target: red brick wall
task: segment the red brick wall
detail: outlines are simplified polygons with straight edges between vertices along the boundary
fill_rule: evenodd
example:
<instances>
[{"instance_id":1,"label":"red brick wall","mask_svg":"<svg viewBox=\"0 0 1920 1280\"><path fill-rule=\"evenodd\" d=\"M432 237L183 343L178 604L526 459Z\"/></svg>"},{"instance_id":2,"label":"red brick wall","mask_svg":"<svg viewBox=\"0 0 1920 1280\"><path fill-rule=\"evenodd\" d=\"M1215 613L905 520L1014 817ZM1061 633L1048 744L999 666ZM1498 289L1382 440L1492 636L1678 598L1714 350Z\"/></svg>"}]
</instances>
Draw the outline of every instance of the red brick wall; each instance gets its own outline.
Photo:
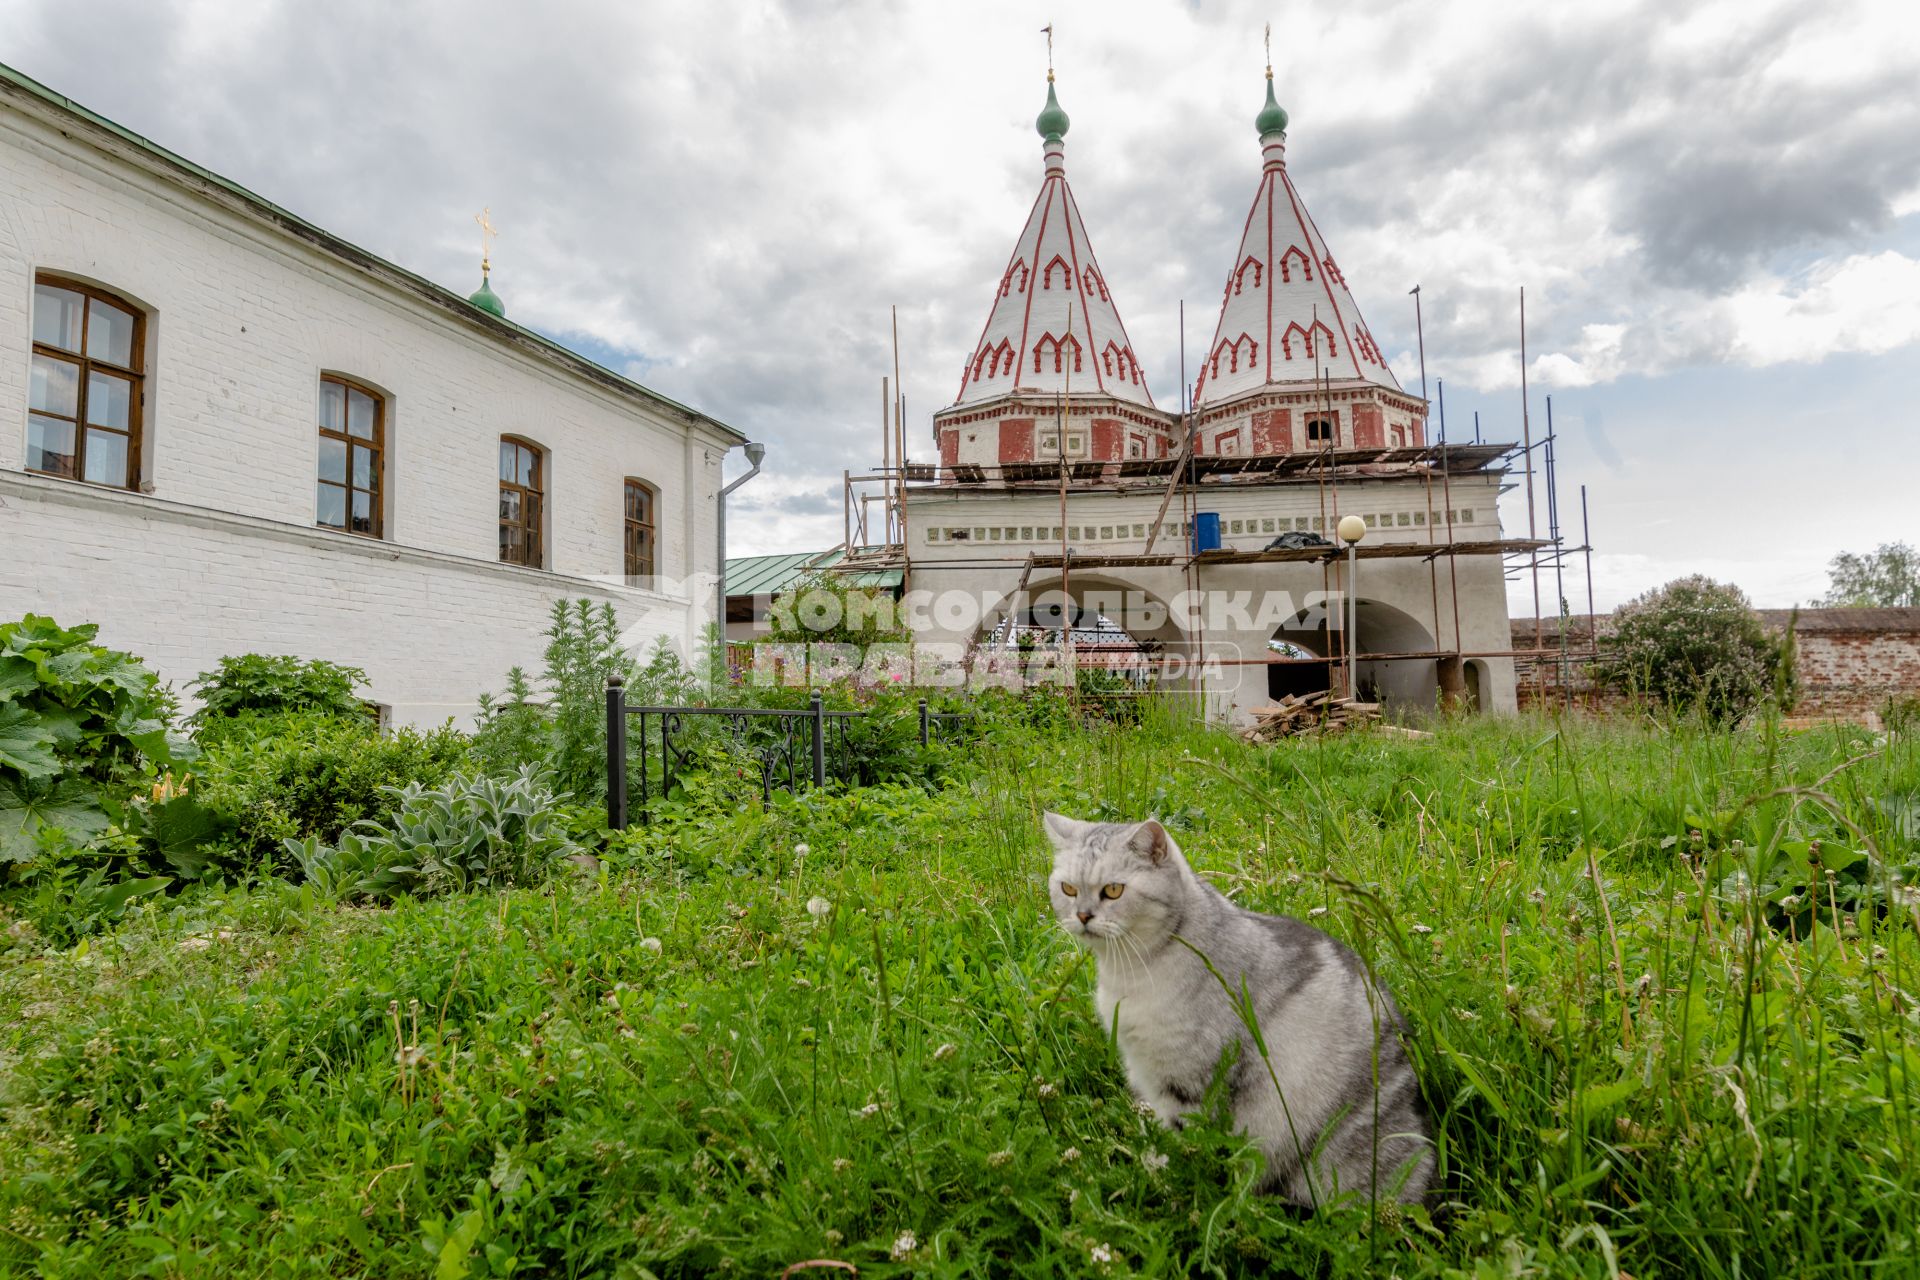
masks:
<instances>
[{"instance_id":1,"label":"red brick wall","mask_svg":"<svg viewBox=\"0 0 1920 1280\"><path fill-rule=\"evenodd\" d=\"M1031 462L1035 455L1034 433L1035 418L1003 419L999 425L999 459L1001 463Z\"/></svg>"},{"instance_id":2,"label":"red brick wall","mask_svg":"<svg viewBox=\"0 0 1920 1280\"><path fill-rule=\"evenodd\" d=\"M940 432L939 442L941 462L944 467L950 468L957 463L958 445L958 428L947 428Z\"/></svg>"},{"instance_id":3,"label":"red brick wall","mask_svg":"<svg viewBox=\"0 0 1920 1280\"><path fill-rule=\"evenodd\" d=\"M1796 635L1800 699L1791 714L1796 717L1870 720L1892 699L1920 697L1920 609L1880 610L1817 609L1803 611ZM1559 620L1546 617L1540 624L1543 645L1552 652L1539 658L1516 658L1516 671L1521 702L1560 702ZM1592 620L1583 615L1567 619L1567 684L1576 702L1597 705L1617 703L1616 696L1595 690L1585 675ZM1535 623L1531 617L1511 620L1512 644L1516 650L1535 648ZM1774 635L1785 629L1789 610L1759 610L1763 625ZM1602 638L1612 629L1610 615L1598 618Z\"/></svg>"},{"instance_id":4,"label":"red brick wall","mask_svg":"<svg viewBox=\"0 0 1920 1280\"><path fill-rule=\"evenodd\" d=\"M1382 410L1376 406L1362 404L1353 406L1353 448L1380 448L1385 446L1385 430Z\"/></svg>"},{"instance_id":5,"label":"red brick wall","mask_svg":"<svg viewBox=\"0 0 1920 1280\"><path fill-rule=\"evenodd\" d=\"M1250 453L1258 455L1292 452L1291 423L1291 410L1280 409L1266 412L1258 412L1252 415L1252 441Z\"/></svg>"},{"instance_id":6,"label":"red brick wall","mask_svg":"<svg viewBox=\"0 0 1920 1280\"><path fill-rule=\"evenodd\" d=\"M1116 420L1095 418L1092 422L1092 432L1090 457L1095 460L1115 460L1125 458L1125 431L1122 423Z\"/></svg>"}]
</instances>

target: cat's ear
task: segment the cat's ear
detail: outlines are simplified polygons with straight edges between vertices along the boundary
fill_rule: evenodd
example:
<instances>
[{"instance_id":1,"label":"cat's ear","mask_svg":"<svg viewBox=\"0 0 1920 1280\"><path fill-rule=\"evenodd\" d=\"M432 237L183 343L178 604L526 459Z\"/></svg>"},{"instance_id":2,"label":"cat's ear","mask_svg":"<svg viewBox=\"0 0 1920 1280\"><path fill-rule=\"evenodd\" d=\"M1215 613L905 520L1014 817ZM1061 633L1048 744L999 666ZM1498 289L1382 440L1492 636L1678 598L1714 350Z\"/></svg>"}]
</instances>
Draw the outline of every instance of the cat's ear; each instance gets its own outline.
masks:
<instances>
[{"instance_id":1,"label":"cat's ear","mask_svg":"<svg viewBox=\"0 0 1920 1280\"><path fill-rule=\"evenodd\" d=\"M1056 846L1063 846L1075 839L1084 824L1060 814L1050 811L1043 811L1043 824L1050 838Z\"/></svg>"},{"instance_id":2,"label":"cat's ear","mask_svg":"<svg viewBox=\"0 0 1920 1280\"><path fill-rule=\"evenodd\" d=\"M1163 826L1155 819L1150 818L1136 827L1129 839L1129 847L1151 865L1159 866L1165 863L1173 850L1171 838Z\"/></svg>"}]
</instances>

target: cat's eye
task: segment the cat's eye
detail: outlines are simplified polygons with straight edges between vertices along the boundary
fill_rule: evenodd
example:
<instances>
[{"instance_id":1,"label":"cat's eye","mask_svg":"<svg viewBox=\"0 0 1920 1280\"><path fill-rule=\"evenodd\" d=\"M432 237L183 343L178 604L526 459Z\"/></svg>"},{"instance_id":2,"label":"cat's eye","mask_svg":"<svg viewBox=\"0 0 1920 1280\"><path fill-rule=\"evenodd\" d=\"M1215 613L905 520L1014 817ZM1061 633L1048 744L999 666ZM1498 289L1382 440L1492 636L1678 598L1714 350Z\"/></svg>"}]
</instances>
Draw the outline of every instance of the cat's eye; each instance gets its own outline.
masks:
<instances>
[{"instance_id":1,"label":"cat's eye","mask_svg":"<svg viewBox=\"0 0 1920 1280\"><path fill-rule=\"evenodd\" d=\"M1060 884L1060 889L1066 896L1073 897L1077 896L1078 890L1076 886L1070 883L1062 881Z\"/></svg>"},{"instance_id":2,"label":"cat's eye","mask_svg":"<svg viewBox=\"0 0 1920 1280\"><path fill-rule=\"evenodd\" d=\"M1121 883L1108 883L1101 888L1100 895L1103 899L1111 900L1119 898L1124 891L1125 885Z\"/></svg>"}]
</instances>

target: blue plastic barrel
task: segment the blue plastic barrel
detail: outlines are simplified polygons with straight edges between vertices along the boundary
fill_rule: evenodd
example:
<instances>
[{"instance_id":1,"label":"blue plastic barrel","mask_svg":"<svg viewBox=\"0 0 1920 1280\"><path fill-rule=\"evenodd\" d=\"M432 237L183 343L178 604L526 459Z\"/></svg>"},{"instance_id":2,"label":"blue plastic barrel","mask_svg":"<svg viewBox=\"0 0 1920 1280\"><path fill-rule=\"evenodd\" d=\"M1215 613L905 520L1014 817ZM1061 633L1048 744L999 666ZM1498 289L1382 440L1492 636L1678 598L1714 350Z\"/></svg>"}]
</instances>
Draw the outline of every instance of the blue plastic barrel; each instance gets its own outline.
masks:
<instances>
[{"instance_id":1,"label":"blue plastic barrel","mask_svg":"<svg viewBox=\"0 0 1920 1280\"><path fill-rule=\"evenodd\" d=\"M1212 512L1198 512L1195 517L1194 530L1194 551L1198 553L1220 549L1222 545L1220 514Z\"/></svg>"}]
</instances>

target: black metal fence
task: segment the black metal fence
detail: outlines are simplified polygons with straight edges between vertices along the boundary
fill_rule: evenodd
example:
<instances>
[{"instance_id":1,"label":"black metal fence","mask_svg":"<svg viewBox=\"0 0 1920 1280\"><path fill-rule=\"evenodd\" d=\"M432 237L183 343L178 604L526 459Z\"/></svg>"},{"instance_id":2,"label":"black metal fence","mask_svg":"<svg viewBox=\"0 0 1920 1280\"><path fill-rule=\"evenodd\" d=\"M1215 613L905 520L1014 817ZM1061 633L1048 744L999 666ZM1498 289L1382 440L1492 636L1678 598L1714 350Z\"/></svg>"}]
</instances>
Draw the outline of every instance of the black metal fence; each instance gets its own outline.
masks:
<instances>
[{"instance_id":1,"label":"black metal fence","mask_svg":"<svg viewBox=\"0 0 1920 1280\"><path fill-rule=\"evenodd\" d=\"M715 718L740 754L757 764L764 802L774 790L799 791L804 785L823 786L847 759L848 724L873 713L825 709L820 691L813 690L804 709L661 706L628 706L623 680L615 675L607 684L607 814L609 827L622 830L629 825L629 776L637 776L640 792L638 808L644 817L652 801L656 763L659 794L669 794L677 777L688 770L700 746L698 738L688 741L689 720ZM966 713L936 712L921 698L918 705L918 731L921 747L950 735L956 725L971 718ZM637 770L629 770L630 747L637 747Z\"/></svg>"}]
</instances>

